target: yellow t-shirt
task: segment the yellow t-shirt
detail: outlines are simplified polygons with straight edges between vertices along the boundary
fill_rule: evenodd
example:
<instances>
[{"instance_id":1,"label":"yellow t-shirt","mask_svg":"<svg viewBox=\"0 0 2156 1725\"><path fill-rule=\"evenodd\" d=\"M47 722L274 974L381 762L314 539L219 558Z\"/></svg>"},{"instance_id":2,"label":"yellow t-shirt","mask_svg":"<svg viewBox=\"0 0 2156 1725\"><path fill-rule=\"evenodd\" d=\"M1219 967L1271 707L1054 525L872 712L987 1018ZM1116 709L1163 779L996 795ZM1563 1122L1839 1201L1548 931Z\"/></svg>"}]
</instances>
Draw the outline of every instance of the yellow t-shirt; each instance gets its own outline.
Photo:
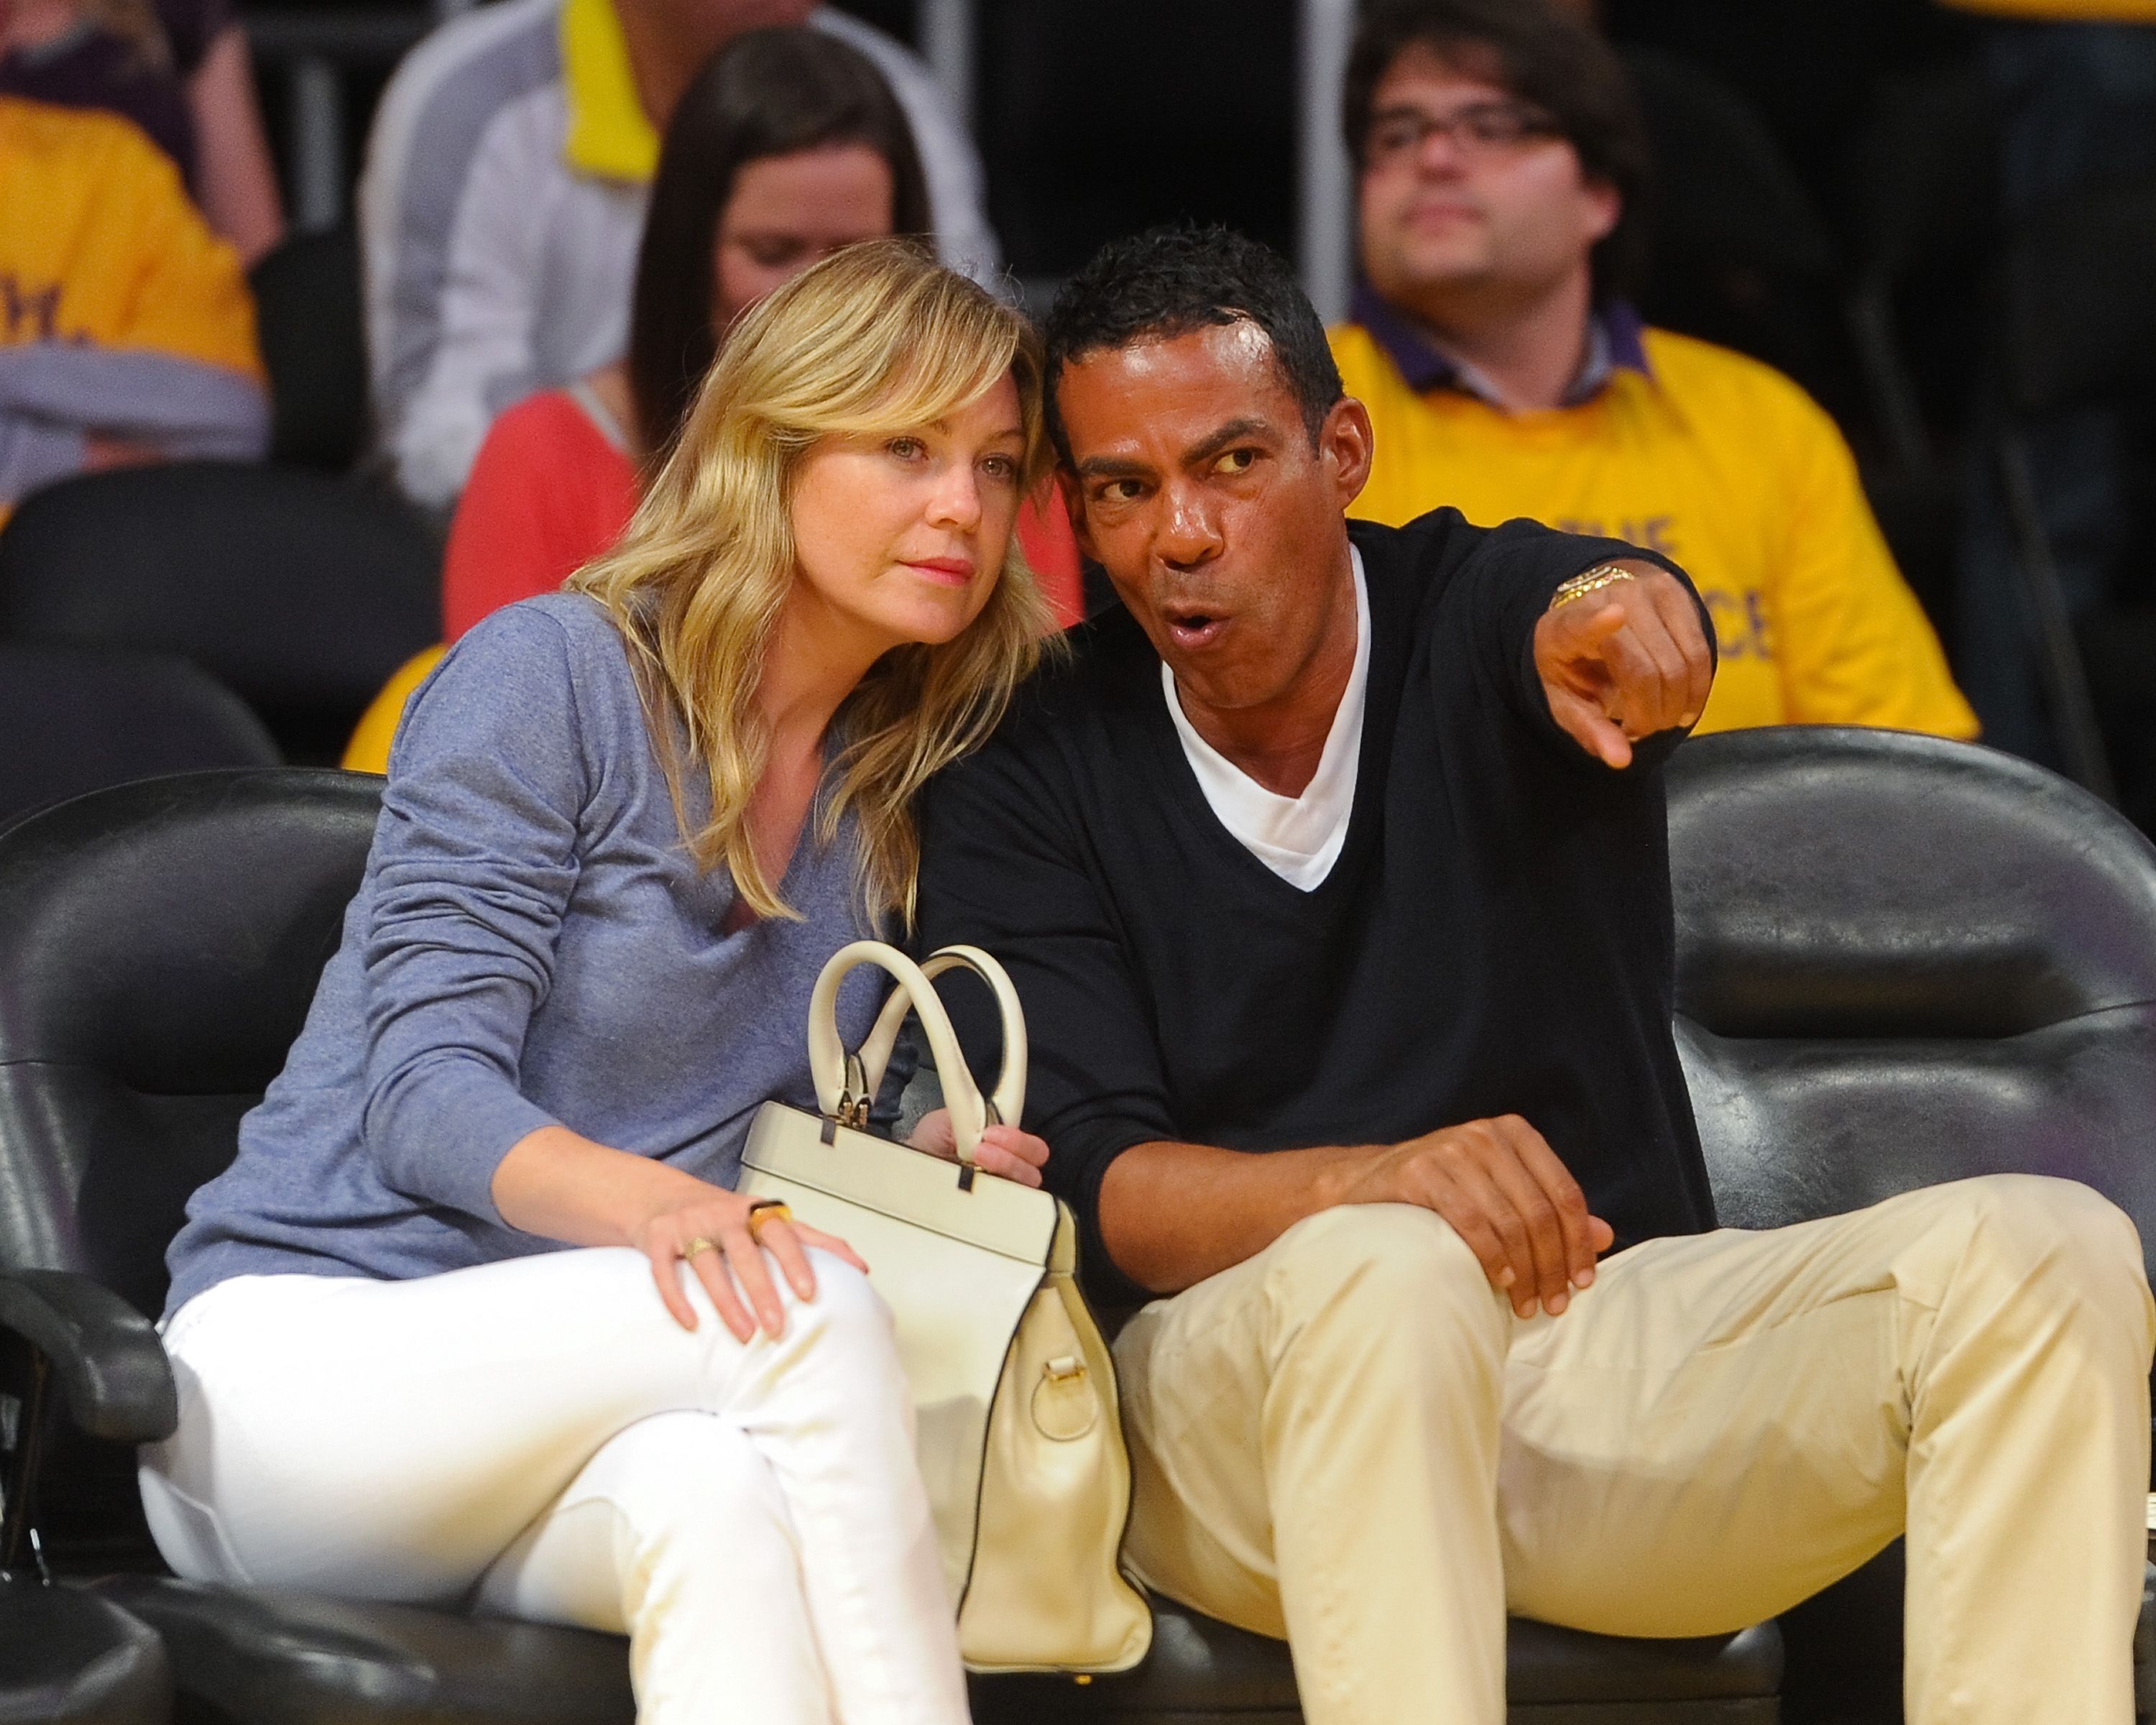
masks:
<instances>
[{"instance_id":1,"label":"yellow t-shirt","mask_svg":"<svg viewBox=\"0 0 2156 1725\"><path fill-rule=\"evenodd\" d=\"M386 775L395 735L411 696L439 664L448 649L439 644L421 650L399 667L372 700L355 728L339 764L344 770Z\"/></svg>"},{"instance_id":2,"label":"yellow t-shirt","mask_svg":"<svg viewBox=\"0 0 2156 1725\"><path fill-rule=\"evenodd\" d=\"M1943 3L1958 9L2030 20L2136 23L2156 23L2156 0L1942 0Z\"/></svg>"},{"instance_id":3,"label":"yellow t-shirt","mask_svg":"<svg viewBox=\"0 0 2156 1725\"><path fill-rule=\"evenodd\" d=\"M1791 722L1857 724L1973 737L1978 721L1953 683L1935 634L1893 562L1862 494L1851 452L1830 418L1792 382L1749 357L1657 329L1643 333L1648 372L1621 367L1582 405L1511 415L1454 388L1414 394L1377 340L1352 323L1330 335L1346 388L1368 408L1375 429L1374 471L1352 514L1395 526L1449 504L1480 525L1526 516L1567 531L1617 537L1671 557L1691 575L1716 624L1720 665L1700 732Z\"/></svg>"},{"instance_id":4,"label":"yellow t-shirt","mask_svg":"<svg viewBox=\"0 0 2156 1725\"><path fill-rule=\"evenodd\" d=\"M172 162L131 122L109 114L0 96L0 347L48 340L153 352L261 378L252 302L237 254L212 233L193 207Z\"/></svg>"}]
</instances>

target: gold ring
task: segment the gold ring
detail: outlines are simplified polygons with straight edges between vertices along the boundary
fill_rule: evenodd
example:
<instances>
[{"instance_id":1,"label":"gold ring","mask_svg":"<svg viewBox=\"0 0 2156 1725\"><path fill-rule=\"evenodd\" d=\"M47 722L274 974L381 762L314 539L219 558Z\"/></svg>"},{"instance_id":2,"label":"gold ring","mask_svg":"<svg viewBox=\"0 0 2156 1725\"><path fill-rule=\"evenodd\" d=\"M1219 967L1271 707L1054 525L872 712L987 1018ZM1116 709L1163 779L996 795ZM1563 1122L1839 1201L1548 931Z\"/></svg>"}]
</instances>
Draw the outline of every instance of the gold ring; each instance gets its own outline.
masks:
<instances>
[{"instance_id":1,"label":"gold ring","mask_svg":"<svg viewBox=\"0 0 2156 1725\"><path fill-rule=\"evenodd\" d=\"M790 1208L785 1202L778 1200L762 1200L751 1205L747 1221L747 1230L752 1240L760 1240L759 1227L765 1223L775 1220L790 1222L793 1219Z\"/></svg>"},{"instance_id":2,"label":"gold ring","mask_svg":"<svg viewBox=\"0 0 2156 1725\"><path fill-rule=\"evenodd\" d=\"M678 1255L684 1260L691 1259L701 1252L716 1249L715 1242L706 1237L697 1236L685 1243Z\"/></svg>"}]
</instances>

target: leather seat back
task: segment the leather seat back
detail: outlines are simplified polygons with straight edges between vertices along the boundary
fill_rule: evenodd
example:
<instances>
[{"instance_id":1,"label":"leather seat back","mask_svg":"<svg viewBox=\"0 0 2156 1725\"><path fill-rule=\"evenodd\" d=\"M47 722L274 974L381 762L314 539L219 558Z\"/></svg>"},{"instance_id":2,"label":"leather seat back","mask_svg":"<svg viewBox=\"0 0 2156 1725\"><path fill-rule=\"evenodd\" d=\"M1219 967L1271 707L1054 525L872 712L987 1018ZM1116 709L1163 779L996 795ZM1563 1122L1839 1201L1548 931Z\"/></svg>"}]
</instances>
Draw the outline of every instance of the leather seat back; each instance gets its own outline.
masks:
<instances>
[{"instance_id":1,"label":"leather seat back","mask_svg":"<svg viewBox=\"0 0 2156 1725\"><path fill-rule=\"evenodd\" d=\"M190 460L79 475L37 490L10 518L0 542L0 634L12 639L167 653L190 660L229 687L259 714L289 761L336 762L354 725L393 672L440 635L440 543L433 528L409 506L384 489L301 467Z\"/></svg>"},{"instance_id":2,"label":"leather seat back","mask_svg":"<svg viewBox=\"0 0 2156 1725\"><path fill-rule=\"evenodd\" d=\"M162 1258L192 1191L234 1157L238 1122L278 1072L304 1019L362 870L379 808L379 779L311 768L214 772L143 781L64 803L0 835L0 1265L73 1269L94 1276L155 1316L167 1286Z\"/></svg>"},{"instance_id":3,"label":"leather seat back","mask_svg":"<svg viewBox=\"0 0 2156 1725\"><path fill-rule=\"evenodd\" d=\"M1717 735L1685 744L1669 769L1669 826L1676 922L1678 1034L1722 1220L1764 1228L1852 1209L1919 1186L1990 1172L2039 1173L2082 1179L2119 1204L2156 1245L2156 848L2114 812L2061 778L1995 752L1900 732L1794 727Z\"/></svg>"},{"instance_id":4,"label":"leather seat back","mask_svg":"<svg viewBox=\"0 0 2156 1725\"><path fill-rule=\"evenodd\" d=\"M0 734L9 744L0 754L0 828L31 812L89 791L149 776L202 769L278 765L280 752L258 718L234 693L192 662L170 655L0 640Z\"/></svg>"}]
</instances>

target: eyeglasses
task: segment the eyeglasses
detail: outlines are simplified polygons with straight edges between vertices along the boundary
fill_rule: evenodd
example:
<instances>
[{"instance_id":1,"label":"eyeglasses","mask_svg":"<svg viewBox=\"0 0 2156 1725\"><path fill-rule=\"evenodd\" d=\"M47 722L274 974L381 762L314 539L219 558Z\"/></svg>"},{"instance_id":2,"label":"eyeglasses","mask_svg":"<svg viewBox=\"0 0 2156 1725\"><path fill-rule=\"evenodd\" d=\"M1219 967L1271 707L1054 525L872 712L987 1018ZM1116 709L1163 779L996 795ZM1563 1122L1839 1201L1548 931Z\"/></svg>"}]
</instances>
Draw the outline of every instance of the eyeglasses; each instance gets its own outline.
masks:
<instances>
[{"instance_id":1,"label":"eyeglasses","mask_svg":"<svg viewBox=\"0 0 2156 1725\"><path fill-rule=\"evenodd\" d=\"M1508 154L1532 141L1563 136L1563 129L1553 116L1537 108L1515 100L1473 103L1442 116L1408 107L1385 110L1373 117L1364 147L1365 167L1383 166L1418 156L1431 136L1443 134L1464 160L1482 160Z\"/></svg>"}]
</instances>

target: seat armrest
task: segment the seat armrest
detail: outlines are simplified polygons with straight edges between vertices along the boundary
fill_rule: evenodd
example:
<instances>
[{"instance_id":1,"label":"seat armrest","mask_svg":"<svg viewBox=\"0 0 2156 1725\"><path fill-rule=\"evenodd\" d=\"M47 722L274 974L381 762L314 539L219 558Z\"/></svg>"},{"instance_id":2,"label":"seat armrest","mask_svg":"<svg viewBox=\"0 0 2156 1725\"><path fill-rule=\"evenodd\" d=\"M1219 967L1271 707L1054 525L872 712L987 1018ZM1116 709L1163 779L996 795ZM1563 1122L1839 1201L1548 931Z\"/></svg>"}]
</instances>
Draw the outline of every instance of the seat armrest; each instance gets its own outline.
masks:
<instances>
[{"instance_id":1,"label":"seat armrest","mask_svg":"<svg viewBox=\"0 0 2156 1725\"><path fill-rule=\"evenodd\" d=\"M90 1436L127 1444L155 1441L171 1435L177 1423L176 1384L161 1340L151 1323L121 1296L80 1273L59 1271L23 1270L0 1272L0 1328L19 1337L47 1360L72 1423Z\"/></svg>"}]
</instances>

